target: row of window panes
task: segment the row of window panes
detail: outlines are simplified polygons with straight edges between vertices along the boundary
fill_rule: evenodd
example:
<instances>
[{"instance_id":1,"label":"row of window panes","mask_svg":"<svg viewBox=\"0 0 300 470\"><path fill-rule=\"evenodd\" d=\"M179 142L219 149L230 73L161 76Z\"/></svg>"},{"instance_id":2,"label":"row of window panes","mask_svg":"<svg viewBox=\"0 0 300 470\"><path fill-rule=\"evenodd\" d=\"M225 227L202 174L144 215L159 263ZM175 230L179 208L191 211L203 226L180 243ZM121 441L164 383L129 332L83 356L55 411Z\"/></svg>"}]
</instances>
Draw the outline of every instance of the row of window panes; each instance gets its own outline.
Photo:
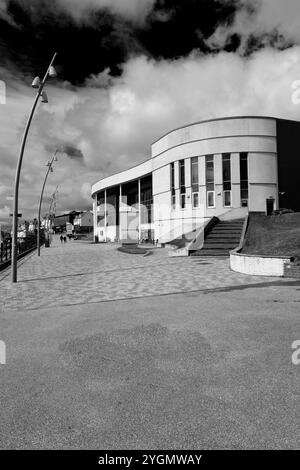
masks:
<instances>
[{"instance_id":1,"label":"row of window panes","mask_svg":"<svg viewBox=\"0 0 300 470\"><path fill-rule=\"evenodd\" d=\"M222 154L223 186L223 190L231 190L231 153L226 153ZM214 184L214 155L205 155L206 173L206 185L209 191ZM199 177L198 170L199 166L198 157L191 157L191 186L196 188L199 183ZM243 151L240 155L240 179L246 181L248 180L248 153ZM185 167L184 160L179 160L179 178L180 180L179 184L182 194L185 187ZM174 161L171 164L171 188L175 188L175 174Z\"/></svg>"},{"instance_id":2,"label":"row of window panes","mask_svg":"<svg viewBox=\"0 0 300 470\"><path fill-rule=\"evenodd\" d=\"M215 206L215 191L207 191L206 194L206 204L208 208L214 208ZM231 192L230 190L226 190L224 191L223 192L223 205L226 207L231 207ZM199 208L200 204L200 199L199 192L193 192L192 195L192 208ZM183 209L186 207L186 194L180 194L180 208ZM172 209L176 209L176 197L175 193L171 195L171 201Z\"/></svg>"}]
</instances>

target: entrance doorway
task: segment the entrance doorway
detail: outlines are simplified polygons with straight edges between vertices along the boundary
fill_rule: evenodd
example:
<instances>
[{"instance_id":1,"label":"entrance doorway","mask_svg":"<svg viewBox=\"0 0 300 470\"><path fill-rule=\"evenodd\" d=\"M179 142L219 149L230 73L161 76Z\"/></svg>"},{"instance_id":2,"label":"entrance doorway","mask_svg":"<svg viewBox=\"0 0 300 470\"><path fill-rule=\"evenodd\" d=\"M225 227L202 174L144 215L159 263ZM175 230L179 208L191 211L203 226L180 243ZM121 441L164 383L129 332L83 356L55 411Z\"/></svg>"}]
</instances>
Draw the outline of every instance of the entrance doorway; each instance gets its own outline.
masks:
<instances>
[{"instance_id":1,"label":"entrance doorway","mask_svg":"<svg viewBox=\"0 0 300 470\"><path fill-rule=\"evenodd\" d=\"M270 198L266 200L266 212L267 216L273 215L271 214L274 212L274 208L275 200L276 199Z\"/></svg>"}]
</instances>

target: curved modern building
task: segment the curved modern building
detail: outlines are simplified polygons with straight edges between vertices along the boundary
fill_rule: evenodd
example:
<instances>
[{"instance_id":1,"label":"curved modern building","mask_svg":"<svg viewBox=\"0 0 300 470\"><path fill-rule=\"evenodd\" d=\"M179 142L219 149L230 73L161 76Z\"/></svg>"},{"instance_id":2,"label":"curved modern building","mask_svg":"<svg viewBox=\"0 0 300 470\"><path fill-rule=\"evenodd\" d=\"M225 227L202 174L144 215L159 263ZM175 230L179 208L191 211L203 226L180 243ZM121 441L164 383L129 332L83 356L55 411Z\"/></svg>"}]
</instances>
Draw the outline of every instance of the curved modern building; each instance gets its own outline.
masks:
<instances>
[{"instance_id":1,"label":"curved modern building","mask_svg":"<svg viewBox=\"0 0 300 470\"><path fill-rule=\"evenodd\" d=\"M247 212L256 212L269 213L280 207L300 210L299 186L300 180L300 122L269 117L244 116L216 119L194 123L171 131L154 142L151 147L151 158L135 167L102 179L92 186L92 196L94 200L94 234L101 241L153 239L162 242L166 242L195 230L214 216L224 219L236 219L245 216Z\"/></svg>"}]
</instances>

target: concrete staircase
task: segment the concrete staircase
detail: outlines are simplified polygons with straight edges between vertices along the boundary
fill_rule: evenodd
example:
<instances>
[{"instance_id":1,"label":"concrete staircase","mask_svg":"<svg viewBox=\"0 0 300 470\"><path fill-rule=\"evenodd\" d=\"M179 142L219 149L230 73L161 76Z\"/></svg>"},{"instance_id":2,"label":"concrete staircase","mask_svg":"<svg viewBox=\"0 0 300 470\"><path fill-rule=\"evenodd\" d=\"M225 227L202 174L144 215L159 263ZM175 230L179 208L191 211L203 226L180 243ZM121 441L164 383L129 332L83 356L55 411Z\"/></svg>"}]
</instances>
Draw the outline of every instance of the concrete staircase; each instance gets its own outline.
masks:
<instances>
[{"instance_id":1,"label":"concrete staircase","mask_svg":"<svg viewBox=\"0 0 300 470\"><path fill-rule=\"evenodd\" d=\"M234 219L236 220L219 221L212 229L205 238L203 248L191 253L191 256L229 256L230 251L235 248L239 245L241 235L244 221L244 219Z\"/></svg>"}]
</instances>

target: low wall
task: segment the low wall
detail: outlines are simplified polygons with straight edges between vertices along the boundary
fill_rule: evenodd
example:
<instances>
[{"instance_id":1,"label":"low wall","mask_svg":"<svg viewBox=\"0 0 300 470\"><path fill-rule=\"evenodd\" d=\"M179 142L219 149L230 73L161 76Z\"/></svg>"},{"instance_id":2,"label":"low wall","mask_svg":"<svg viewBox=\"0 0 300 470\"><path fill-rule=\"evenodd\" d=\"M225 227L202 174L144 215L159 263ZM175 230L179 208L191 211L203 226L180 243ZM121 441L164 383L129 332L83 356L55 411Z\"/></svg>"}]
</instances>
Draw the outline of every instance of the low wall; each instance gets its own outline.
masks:
<instances>
[{"instance_id":1,"label":"low wall","mask_svg":"<svg viewBox=\"0 0 300 470\"><path fill-rule=\"evenodd\" d=\"M230 254L230 268L234 271L239 272L245 274L265 276L277 276L279 277L284 276L284 268L285 264L290 262L290 258L279 257L275 257L252 255L243 254L238 252L240 250L233 250Z\"/></svg>"}]
</instances>

